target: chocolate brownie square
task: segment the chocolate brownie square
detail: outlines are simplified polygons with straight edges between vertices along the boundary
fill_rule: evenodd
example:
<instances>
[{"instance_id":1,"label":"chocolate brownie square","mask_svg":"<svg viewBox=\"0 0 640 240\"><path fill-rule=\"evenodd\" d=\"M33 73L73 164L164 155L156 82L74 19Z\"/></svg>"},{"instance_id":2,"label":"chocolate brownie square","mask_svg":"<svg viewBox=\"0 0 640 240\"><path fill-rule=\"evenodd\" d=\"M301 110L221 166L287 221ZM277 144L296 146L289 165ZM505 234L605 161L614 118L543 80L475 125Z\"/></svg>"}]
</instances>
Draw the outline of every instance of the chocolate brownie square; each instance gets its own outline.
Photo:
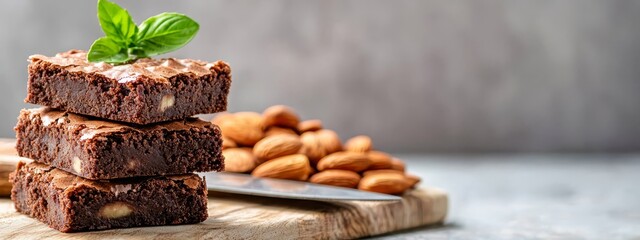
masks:
<instances>
[{"instance_id":1,"label":"chocolate brownie square","mask_svg":"<svg viewBox=\"0 0 640 240\"><path fill-rule=\"evenodd\" d=\"M209 122L193 118L146 125L142 126L117 122L113 122L56 110L50 108L22 109L15 129L17 137L16 148L19 155L63 170L85 178L94 180L146 176L181 174L196 172L221 171L224 167L224 159L221 153L221 133L219 128Z\"/></svg>"},{"instance_id":2,"label":"chocolate brownie square","mask_svg":"<svg viewBox=\"0 0 640 240\"><path fill-rule=\"evenodd\" d=\"M20 162L16 171L12 174L11 179L13 186L11 198L15 204L16 210L37 219L62 232L71 232L143 226L198 223L207 219L207 192L204 179L194 174L126 179L106 181L93 181L81 178L61 170L35 162L27 164Z\"/></svg>"},{"instance_id":3,"label":"chocolate brownie square","mask_svg":"<svg viewBox=\"0 0 640 240\"><path fill-rule=\"evenodd\" d=\"M117 65L102 62L98 63L87 62L85 51L72 50L50 57L39 55L31 55L28 70L28 95L24 102L42 105L75 113L117 121L140 124L144 124L181 119L198 114L214 113L226 110L228 95L231 83L231 69L225 62L219 61L210 63L197 60L168 58L162 59L140 59L129 64Z\"/></svg>"}]
</instances>

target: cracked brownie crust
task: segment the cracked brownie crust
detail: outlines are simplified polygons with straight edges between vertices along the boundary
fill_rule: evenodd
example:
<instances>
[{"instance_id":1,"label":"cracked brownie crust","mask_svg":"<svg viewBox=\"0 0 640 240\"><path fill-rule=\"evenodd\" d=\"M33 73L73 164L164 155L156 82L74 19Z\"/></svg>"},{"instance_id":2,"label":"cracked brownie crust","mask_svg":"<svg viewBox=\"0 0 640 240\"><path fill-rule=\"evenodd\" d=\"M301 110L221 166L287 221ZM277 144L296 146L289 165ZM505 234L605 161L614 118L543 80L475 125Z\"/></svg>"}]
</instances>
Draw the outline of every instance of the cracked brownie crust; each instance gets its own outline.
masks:
<instances>
[{"instance_id":1,"label":"cracked brownie crust","mask_svg":"<svg viewBox=\"0 0 640 240\"><path fill-rule=\"evenodd\" d=\"M16 210L37 219L62 232L71 232L142 226L198 223L207 219L207 191L205 185L205 180L194 174L161 177L137 178L124 180L100 181L87 180L57 169L35 162L27 164L20 162L16 171L12 174L11 179L13 186L11 197L15 204Z\"/></svg>"},{"instance_id":2,"label":"cracked brownie crust","mask_svg":"<svg viewBox=\"0 0 640 240\"><path fill-rule=\"evenodd\" d=\"M140 124L145 124L186 118L198 114L214 113L226 110L228 95L231 83L231 71L229 65L222 61L211 63L188 59L140 59L133 63L115 66L107 63L91 63L86 60L86 51L72 50L52 57L34 55L30 57L27 97L24 102L42 105L75 113L117 121Z\"/></svg>"},{"instance_id":3,"label":"cracked brownie crust","mask_svg":"<svg viewBox=\"0 0 640 240\"><path fill-rule=\"evenodd\" d=\"M109 179L146 176L181 174L195 172L222 171L224 167L224 159L221 153L221 133L219 128L211 123L194 118L141 126L108 121L47 108L22 109L15 129L17 137L16 148L20 156L35 160L88 179Z\"/></svg>"}]
</instances>

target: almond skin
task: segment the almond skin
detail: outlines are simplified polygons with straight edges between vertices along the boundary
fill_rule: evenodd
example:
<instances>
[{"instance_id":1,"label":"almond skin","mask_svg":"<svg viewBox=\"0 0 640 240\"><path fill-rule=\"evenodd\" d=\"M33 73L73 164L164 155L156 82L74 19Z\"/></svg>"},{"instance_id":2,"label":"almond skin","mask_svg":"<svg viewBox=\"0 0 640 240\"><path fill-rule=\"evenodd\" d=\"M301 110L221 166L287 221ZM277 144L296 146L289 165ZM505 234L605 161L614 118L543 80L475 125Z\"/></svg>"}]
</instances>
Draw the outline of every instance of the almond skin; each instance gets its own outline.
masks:
<instances>
[{"instance_id":1,"label":"almond skin","mask_svg":"<svg viewBox=\"0 0 640 240\"><path fill-rule=\"evenodd\" d=\"M396 170L390 169L381 169L379 170L368 170L362 173L363 176L367 176L372 175L385 173L383 174L396 174L404 176L405 175L404 172Z\"/></svg>"},{"instance_id":2,"label":"almond skin","mask_svg":"<svg viewBox=\"0 0 640 240\"><path fill-rule=\"evenodd\" d=\"M389 154L379 151L371 151L367 153L367 154L370 160L371 160L371 164L369 168L370 170L385 169L390 169L392 166L392 158Z\"/></svg>"},{"instance_id":3,"label":"almond skin","mask_svg":"<svg viewBox=\"0 0 640 240\"><path fill-rule=\"evenodd\" d=\"M328 129L317 130L316 132L322 146L325 148L326 154L329 154L343 150L342 149L342 144L340 139L336 132Z\"/></svg>"},{"instance_id":4,"label":"almond skin","mask_svg":"<svg viewBox=\"0 0 640 240\"><path fill-rule=\"evenodd\" d=\"M359 135L348 140L345 144L344 148L346 151L357 152L367 152L371 150L372 148L372 141L370 137L363 135Z\"/></svg>"},{"instance_id":5,"label":"almond skin","mask_svg":"<svg viewBox=\"0 0 640 240\"><path fill-rule=\"evenodd\" d=\"M230 121L233 119L234 115L234 114L227 112L219 112L221 113L216 113L214 118L210 121L214 124L219 126L222 123L226 121Z\"/></svg>"},{"instance_id":6,"label":"almond skin","mask_svg":"<svg viewBox=\"0 0 640 240\"><path fill-rule=\"evenodd\" d=\"M405 177L406 180L408 185L410 188L414 188L421 180L418 176L410 174L406 174Z\"/></svg>"},{"instance_id":7,"label":"almond skin","mask_svg":"<svg viewBox=\"0 0 640 240\"><path fill-rule=\"evenodd\" d=\"M281 134L267 137L263 139L256 143L253 149L253 153L258 159L258 165L268 160L297 153L298 153L302 146L302 143L297 135Z\"/></svg>"},{"instance_id":8,"label":"almond skin","mask_svg":"<svg viewBox=\"0 0 640 240\"><path fill-rule=\"evenodd\" d=\"M296 129L300 121L298 115L290 108L286 106L282 105L276 105L268 108L263 112L264 122L265 126L278 126Z\"/></svg>"},{"instance_id":9,"label":"almond skin","mask_svg":"<svg viewBox=\"0 0 640 240\"><path fill-rule=\"evenodd\" d=\"M392 169L404 172L405 170L405 163L401 160L397 158L392 158L391 162L392 164L391 169Z\"/></svg>"},{"instance_id":10,"label":"almond skin","mask_svg":"<svg viewBox=\"0 0 640 240\"><path fill-rule=\"evenodd\" d=\"M318 172L312 165L311 167L311 161L308 169L309 176L310 175L312 175Z\"/></svg>"},{"instance_id":11,"label":"almond skin","mask_svg":"<svg viewBox=\"0 0 640 240\"><path fill-rule=\"evenodd\" d=\"M224 136L234 141L239 145L244 146L252 146L264 137L262 121L261 115L251 112L241 112L233 114L233 118L223 121L221 121L219 126Z\"/></svg>"},{"instance_id":12,"label":"almond skin","mask_svg":"<svg viewBox=\"0 0 640 240\"><path fill-rule=\"evenodd\" d=\"M232 140L224 136L222 138L222 149L233 148L237 147L237 144Z\"/></svg>"},{"instance_id":13,"label":"almond skin","mask_svg":"<svg viewBox=\"0 0 640 240\"><path fill-rule=\"evenodd\" d=\"M383 173L379 174L375 174L366 176L362 178L357 188L361 190L368 191L389 194L399 194L404 192L409 186L405 178L405 176L393 173Z\"/></svg>"},{"instance_id":14,"label":"almond skin","mask_svg":"<svg viewBox=\"0 0 640 240\"><path fill-rule=\"evenodd\" d=\"M317 131L323 128L322 122L320 120L314 119L313 120L309 120L303 121L298 124L298 128L297 128L300 133L303 133L309 131Z\"/></svg>"},{"instance_id":15,"label":"almond skin","mask_svg":"<svg viewBox=\"0 0 640 240\"><path fill-rule=\"evenodd\" d=\"M295 154L270 160L256 167L252 174L253 176L260 177L277 178L284 179L297 180L304 181L308 179L310 167L308 158L302 154Z\"/></svg>"},{"instance_id":16,"label":"almond skin","mask_svg":"<svg viewBox=\"0 0 640 240\"><path fill-rule=\"evenodd\" d=\"M336 169L332 170L327 170L314 174L309 180L310 182L318 184L330 185L334 186L350 188L355 188L358 184L360 180L360 176L356 172L344 170L339 170Z\"/></svg>"},{"instance_id":17,"label":"almond skin","mask_svg":"<svg viewBox=\"0 0 640 240\"><path fill-rule=\"evenodd\" d=\"M293 130L289 128L285 128L273 126L271 127L269 127L265 132L265 136L270 136L282 134L286 134L298 136L298 134Z\"/></svg>"},{"instance_id":18,"label":"almond skin","mask_svg":"<svg viewBox=\"0 0 640 240\"><path fill-rule=\"evenodd\" d=\"M225 159L225 172L233 172L242 173L251 172L256 166L256 159L249 148L231 148L222 150L222 154Z\"/></svg>"},{"instance_id":19,"label":"almond skin","mask_svg":"<svg viewBox=\"0 0 640 240\"><path fill-rule=\"evenodd\" d=\"M299 152L304 154L308 157L311 162L314 167L320 159L327 155L325 147L323 146L319 137L316 132L305 132L299 137L303 145Z\"/></svg>"},{"instance_id":20,"label":"almond skin","mask_svg":"<svg viewBox=\"0 0 640 240\"><path fill-rule=\"evenodd\" d=\"M327 169L337 169L348 170L356 172L360 172L366 169L370 166L370 161L366 154L362 153L352 152L338 152L331 154L324 157L318 162L317 167L318 171L323 171Z\"/></svg>"}]
</instances>

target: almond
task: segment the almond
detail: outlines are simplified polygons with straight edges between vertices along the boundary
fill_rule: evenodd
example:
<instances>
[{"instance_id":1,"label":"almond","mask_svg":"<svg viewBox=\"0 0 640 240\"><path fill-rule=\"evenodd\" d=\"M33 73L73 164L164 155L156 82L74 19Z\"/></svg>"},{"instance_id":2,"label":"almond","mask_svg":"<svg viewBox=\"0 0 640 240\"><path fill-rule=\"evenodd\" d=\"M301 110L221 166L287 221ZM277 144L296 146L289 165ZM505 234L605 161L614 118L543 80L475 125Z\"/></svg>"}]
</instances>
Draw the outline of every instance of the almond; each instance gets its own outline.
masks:
<instances>
[{"instance_id":1,"label":"almond","mask_svg":"<svg viewBox=\"0 0 640 240\"><path fill-rule=\"evenodd\" d=\"M367 154L371 162L371 164L369 168L370 170L383 169L390 169L392 166L392 158L389 154L379 151L371 151L367 153Z\"/></svg>"},{"instance_id":2,"label":"almond","mask_svg":"<svg viewBox=\"0 0 640 240\"><path fill-rule=\"evenodd\" d=\"M111 202L106 204L100 208L98 216L108 219L115 219L125 217L130 215L135 210L130 205L124 202L116 201L115 202Z\"/></svg>"},{"instance_id":3,"label":"almond","mask_svg":"<svg viewBox=\"0 0 640 240\"><path fill-rule=\"evenodd\" d=\"M225 159L225 172L233 172L242 173L251 172L256 166L256 159L249 148L230 148L228 149L223 149L222 153Z\"/></svg>"},{"instance_id":4,"label":"almond","mask_svg":"<svg viewBox=\"0 0 640 240\"><path fill-rule=\"evenodd\" d=\"M357 152L367 152L371 150L372 148L372 141L370 137L364 135L360 135L352 138L348 140L345 144L345 149L346 151Z\"/></svg>"},{"instance_id":5,"label":"almond","mask_svg":"<svg viewBox=\"0 0 640 240\"><path fill-rule=\"evenodd\" d=\"M313 166L312 167L310 163L308 170L309 175L312 175L318 172Z\"/></svg>"},{"instance_id":6,"label":"almond","mask_svg":"<svg viewBox=\"0 0 640 240\"><path fill-rule=\"evenodd\" d=\"M404 172L396 170L390 169L381 169L379 170L368 170L362 173L363 176L367 176L372 175L385 173L383 174L396 174L404 176L405 175Z\"/></svg>"},{"instance_id":7,"label":"almond","mask_svg":"<svg viewBox=\"0 0 640 240\"><path fill-rule=\"evenodd\" d=\"M223 136L222 139L222 149L233 148L237 147L237 144L232 140L225 136Z\"/></svg>"},{"instance_id":8,"label":"almond","mask_svg":"<svg viewBox=\"0 0 640 240\"><path fill-rule=\"evenodd\" d=\"M325 148L322 144L320 138L316 132L305 132L299 137L303 145L300 152L306 155L312 163L315 166L319 160L327 154Z\"/></svg>"},{"instance_id":9,"label":"almond","mask_svg":"<svg viewBox=\"0 0 640 240\"><path fill-rule=\"evenodd\" d=\"M345 170L339 170L335 169L333 170L328 170L317 173L312 176L309 180L310 182L318 184L330 185L334 186L350 188L355 188L358 184L360 180L360 176L356 172Z\"/></svg>"},{"instance_id":10,"label":"almond","mask_svg":"<svg viewBox=\"0 0 640 240\"><path fill-rule=\"evenodd\" d=\"M325 148L326 154L329 154L343 150L342 149L342 144L340 139L336 132L331 130L325 129L323 129L316 132L322 146Z\"/></svg>"},{"instance_id":11,"label":"almond","mask_svg":"<svg viewBox=\"0 0 640 240\"><path fill-rule=\"evenodd\" d=\"M265 136L269 136L282 134L286 134L298 136L298 135L294 130L287 128L285 128L273 126L271 127L269 127L265 133Z\"/></svg>"},{"instance_id":12,"label":"almond","mask_svg":"<svg viewBox=\"0 0 640 240\"><path fill-rule=\"evenodd\" d=\"M227 112L219 112L221 113L216 113L215 117L211 120L212 123L219 126L223 122L232 120L234 116L234 114Z\"/></svg>"},{"instance_id":13,"label":"almond","mask_svg":"<svg viewBox=\"0 0 640 240\"><path fill-rule=\"evenodd\" d=\"M280 134L267 137L263 139L256 143L253 149L253 153L258 159L259 164L267 160L293 154L298 153L302 146L302 143L297 135Z\"/></svg>"},{"instance_id":14,"label":"almond","mask_svg":"<svg viewBox=\"0 0 640 240\"><path fill-rule=\"evenodd\" d=\"M270 160L256 167L252 174L253 176L260 177L278 178L282 179L299 180L303 181L308 179L310 166L308 158L302 154L295 154Z\"/></svg>"},{"instance_id":15,"label":"almond","mask_svg":"<svg viewBox=\"0 0 640 240\"><path fill-rule=\"evenodd\" d=\"M362 171L368 168L370 164L370 160L368 159L366 154L362 153L352 152L337 152L332 154L331 154L324 157L318 162L317 167L318 170L321 171L328 169L337 169L348 170L356 172Z\"/></svg>"},{"instance_id":16,"label":"almond","mask_svg":"<svg viewBox=\"0 0 640 240\"><path fill-rule=\"evenodd\" d=\"M292 109L286 106L282 105L276 105L266 109L263 113L264 121L265 126L278 126L290 128L297 129L298 124L299 122L299 118Z\"/></svg>"},{"instance_id":17,"label":"almond","mask_svg":"<svg viewBox=\"0 0 640 240\"><path fill-rule=\"evenodd\" d=\"M313 120L309 120L303 121L299 123L297 128L300 133L303 133L309 131L315 131L319 130L323 128L322 122L319 120L315 119Z\"/></svg>"},{"instance_id":18,"label":"almond","mask_svg":"<svg viewBox=\"0 0 640 240\"><path fill-rule=\"evenodd\" d=\"M414 187L422 180L418 176L410 174L406 174L402 171L397 170L393 169L381 169L379 170L368 170L362 173L363 178L364 177L373 175L384 174L395 174L403 176L405 179L406 184L410 187Z\"/></svg>"},{"instance_id":19,"label":"almond","mask_svg":"<svg viewBox=\"0 0 640 240\"><path fill-rule=\"evenodd\" d=\"M262 139L264 135L263 131L262 122L262 117L258 113L248 112L240 112L234 114L232 118L224 121L221 121L219 125L224 136L234 141L238 144L244 146L253 146L257 142Z\"/></svg>"},{"instance_id":20,"label":"almond","mask_svg":"<svg viewBox=\"0 0 640 240\"><path fill-rule=\"evenodd\" d=\"M409 186L404 176L399 174L391 173L383 173L379 174L375 174L366 176L362 178L357 188L361 190L368 191L389 194L399 194L404 192Z\"/></svg>"},{"instance_id":21,"label":"almond","mask_svg":"<svg viewBox=\"0 0 640 240\"><path fill-rule=\"evenodd\" d=\"M397 158L392 158L391 162L392 164L391 169L392 169L404 172L405 170L405 165L403 161Z\"/></svg>"},{"instance_id":22,"label":"almond","mask_svg":"<svg viewBox=\"0 0 640 240\"><path fill-rule=\"evenodd\" d=\"M406 174L405 177L406 180L409 187L412 188L416 186L421 180L418 176L410 174Z\"/></svg>"}]
</instances>

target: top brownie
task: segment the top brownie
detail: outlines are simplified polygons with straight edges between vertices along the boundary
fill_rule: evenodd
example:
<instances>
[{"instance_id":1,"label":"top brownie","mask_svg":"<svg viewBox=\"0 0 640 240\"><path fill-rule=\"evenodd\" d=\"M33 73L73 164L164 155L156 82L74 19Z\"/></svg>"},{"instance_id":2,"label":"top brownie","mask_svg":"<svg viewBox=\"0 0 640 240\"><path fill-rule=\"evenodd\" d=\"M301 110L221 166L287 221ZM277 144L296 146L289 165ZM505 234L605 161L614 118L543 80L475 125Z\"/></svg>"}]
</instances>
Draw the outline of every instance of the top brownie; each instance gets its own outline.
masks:
<instances>
[{"instance_id":1,"label":"top brownie","mask_svg":"<svg viewBox=\"0 0 640 240\"><path fill-rule=\"evenodd\" d=\"M111 120L139 124L144 124L181 119L198 114L214 113L226 110L227 100L231 82L231 69L223 60L211 63L196 60L167 58L163 59L140 59L129 64L117 65L102 62L98 63L88 62L84 51L72 50L52 57L34 55L30 57L28 84L28 93L25 102L42 105L67 111Z\"/></svg>"}]
</instances>

